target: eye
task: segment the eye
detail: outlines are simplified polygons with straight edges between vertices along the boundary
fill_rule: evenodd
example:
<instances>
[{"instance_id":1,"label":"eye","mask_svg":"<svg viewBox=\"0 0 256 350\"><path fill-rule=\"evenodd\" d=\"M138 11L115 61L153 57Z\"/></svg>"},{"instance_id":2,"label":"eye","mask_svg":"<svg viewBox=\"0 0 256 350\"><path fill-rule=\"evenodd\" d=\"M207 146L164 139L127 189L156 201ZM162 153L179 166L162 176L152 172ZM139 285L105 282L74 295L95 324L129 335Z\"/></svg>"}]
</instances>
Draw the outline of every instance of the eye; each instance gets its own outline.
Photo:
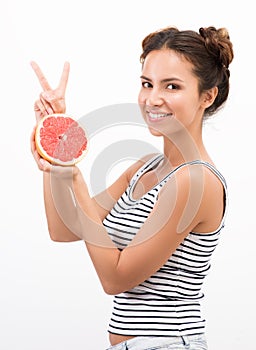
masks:
<instances>
[{"instance_id":1,"label":"eye","mask_svg":"<svg viewBox=\"0 0 256 350\"><path fill-rule=\"evenodd\" d=\"M142 87L147 88L152 88L152 84L148 82L142 82Z\"/></svg>"},{"instance_id":2,"label":"eye","mask_svg":"<svg viewBox=\"0 0 256 350\"><path fill-rule=\"evenodd\" d=\"M176 84L170 83L172 84L168 84L167 89L174 90L179 88Z\"/></svg>"}]
</instances>

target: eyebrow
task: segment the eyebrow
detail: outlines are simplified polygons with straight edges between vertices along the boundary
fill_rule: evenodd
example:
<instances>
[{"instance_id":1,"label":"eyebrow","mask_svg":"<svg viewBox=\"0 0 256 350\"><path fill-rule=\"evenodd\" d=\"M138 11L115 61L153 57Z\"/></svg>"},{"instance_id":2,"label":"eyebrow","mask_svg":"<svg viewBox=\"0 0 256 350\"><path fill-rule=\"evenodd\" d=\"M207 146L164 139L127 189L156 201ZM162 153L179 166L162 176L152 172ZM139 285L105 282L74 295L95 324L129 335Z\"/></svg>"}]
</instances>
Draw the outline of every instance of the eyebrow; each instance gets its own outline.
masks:
<instances>
[{"instance_id":1,"label":"eyebrow","mask_svg":"<svg viewBox=\"0 0 256 350\"><path fill-rule=\"evenodd\" d=\"M182 82L184 81L178 78L174 77L172 78L168 78L161 80L161 83L165 83L173 81L178 81ZM147 77L142 75L140 78L146 80L150 82L152 82L152 79L148 78Z\"/></svg>"}]
</instances>

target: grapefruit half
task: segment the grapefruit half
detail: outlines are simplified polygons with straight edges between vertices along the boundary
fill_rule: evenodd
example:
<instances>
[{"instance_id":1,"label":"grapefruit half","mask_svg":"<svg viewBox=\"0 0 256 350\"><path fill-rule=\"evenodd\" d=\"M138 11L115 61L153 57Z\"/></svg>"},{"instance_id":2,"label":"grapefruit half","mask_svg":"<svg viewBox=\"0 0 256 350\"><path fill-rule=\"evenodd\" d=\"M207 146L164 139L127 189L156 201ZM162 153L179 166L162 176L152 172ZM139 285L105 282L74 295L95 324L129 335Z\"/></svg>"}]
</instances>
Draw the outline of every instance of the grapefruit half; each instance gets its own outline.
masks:
<instances>
[{"instance_id":1,"label":"grapefruit half","mask_svg":"<svg viewBox=\"0 0 256 350\"><path fill-rule=\"evenodd\" d=\"M71 117L65 114L50 114L41 119L38 124L36 129L35 138L36 147L38 152L41 156L52 164L66 166L71 166L82 160L87 150L88 142L84 128L76 121Z\"/></svg>"}]
</instances>

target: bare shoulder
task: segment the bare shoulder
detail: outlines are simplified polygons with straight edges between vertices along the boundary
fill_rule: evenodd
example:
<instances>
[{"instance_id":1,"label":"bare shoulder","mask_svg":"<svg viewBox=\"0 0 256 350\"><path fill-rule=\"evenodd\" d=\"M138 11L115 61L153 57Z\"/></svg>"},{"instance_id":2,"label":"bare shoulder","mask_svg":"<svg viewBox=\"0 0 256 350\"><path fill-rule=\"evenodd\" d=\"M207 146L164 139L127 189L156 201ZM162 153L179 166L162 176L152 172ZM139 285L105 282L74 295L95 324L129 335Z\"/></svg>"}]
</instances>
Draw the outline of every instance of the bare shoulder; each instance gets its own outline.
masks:
<instances>
[{"instance_id":1,"label":"bare shoulder","mask_svg":"<svg viewBox=\"0 0 256 350\"><path fill-rule=\"evenodd\" d=\"M190 166L191 181L193 184L201 194L200 209L200 222L194 229L195 232L203 233L212 232L219 228L219 226L222 220L225 208L225 191L224 186L222 182L215 172L204 164L199 164L196 166ZM211 164L214 168L216 167L212 164Z\"/></svg>"},{"instance_id":2,"label":"bare shoulder","mask_svg":"<svg viewBox=\"0 0 256 350\"><path fill-rule=\"evenodd\" d=\"M205 194L210 193L212 196L216 192L218 197L221 191L223 195L223 184L218 175L216 174L217 170L214 165L206 162L196 162L186 165L188 166L183 167L178 171L175 172L176 180L183 184L187 183L194 186L203 188Z\"/></svg>"},{"instance_id":3,"label":"bare shoulder","mask_svg":"<svg viewBox=\"0 0 256 350\"><path fill-rule=\"evenodd\" d=\"M219 224L222 217L222 209L220 209L223 195L223 189L216 175L212 174L203 166L188 165L177 169L161 189L158 200L150 214L127 248L122 251L118 264L118 268L122 276L126 276L124 284L116 287L115 294L134 287L146 279L158 270L176 250L179 245L183 242L186 236L191 232L206 233L213 231Z\"/></svg>"},{"instance_id":4,"label":"bare shoulder","mask_svg":"<svg viewBox=\"0 0 256 350\"><path fill-rule=\"evenodd\" d=\"M176 197L176 208L182 207L184 208L183 215L186 219L193 217L194 227L191 227L192 231L200 233L205 233L212 232L218 228L222 220L225 206L224 193L224 188L223 184L216 174L204 164L198 163L196 164L191 164L176 171L173 177L164 187L161 195L167 198L171 195Z\"/></svg>"},{"instance_id":5,"label":"bare shoulder","mask_svg":"<svg viewBox=\"0 0 256 350\"><path fill-rule=\"evenodd\" d=\"M206 202L218 203L218 205L222 204L223 200L224 192L224 186L220 178L215 171L217 171L214 165L209 163L208 167L206 162L201 164L191 165L189 167L189 172L191 176L191 180L194 185L200 186L203 190L203 197L208 201Z\"/></svg>"}]
</instances>

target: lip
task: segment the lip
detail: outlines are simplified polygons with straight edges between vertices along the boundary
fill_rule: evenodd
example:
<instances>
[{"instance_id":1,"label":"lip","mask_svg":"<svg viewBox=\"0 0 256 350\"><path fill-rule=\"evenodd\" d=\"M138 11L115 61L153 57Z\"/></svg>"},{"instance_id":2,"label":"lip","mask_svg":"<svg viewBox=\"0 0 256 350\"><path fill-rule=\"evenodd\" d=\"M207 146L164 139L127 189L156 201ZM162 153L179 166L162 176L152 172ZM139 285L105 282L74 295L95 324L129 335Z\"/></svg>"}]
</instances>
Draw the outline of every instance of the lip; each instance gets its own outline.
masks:
<instances>
[{"instance_id":1,"label":"lip","mask_svg":"<svg viewBox=\"0 0 256 350\"><path fill-rule=\"evenodd\" d=\"M173 114L171 113L166 113L158 111L155 111L147 110L146 113L147 118L150 122L155 123L161 122L173 116Z\"/></svg>"}]
</instances>

